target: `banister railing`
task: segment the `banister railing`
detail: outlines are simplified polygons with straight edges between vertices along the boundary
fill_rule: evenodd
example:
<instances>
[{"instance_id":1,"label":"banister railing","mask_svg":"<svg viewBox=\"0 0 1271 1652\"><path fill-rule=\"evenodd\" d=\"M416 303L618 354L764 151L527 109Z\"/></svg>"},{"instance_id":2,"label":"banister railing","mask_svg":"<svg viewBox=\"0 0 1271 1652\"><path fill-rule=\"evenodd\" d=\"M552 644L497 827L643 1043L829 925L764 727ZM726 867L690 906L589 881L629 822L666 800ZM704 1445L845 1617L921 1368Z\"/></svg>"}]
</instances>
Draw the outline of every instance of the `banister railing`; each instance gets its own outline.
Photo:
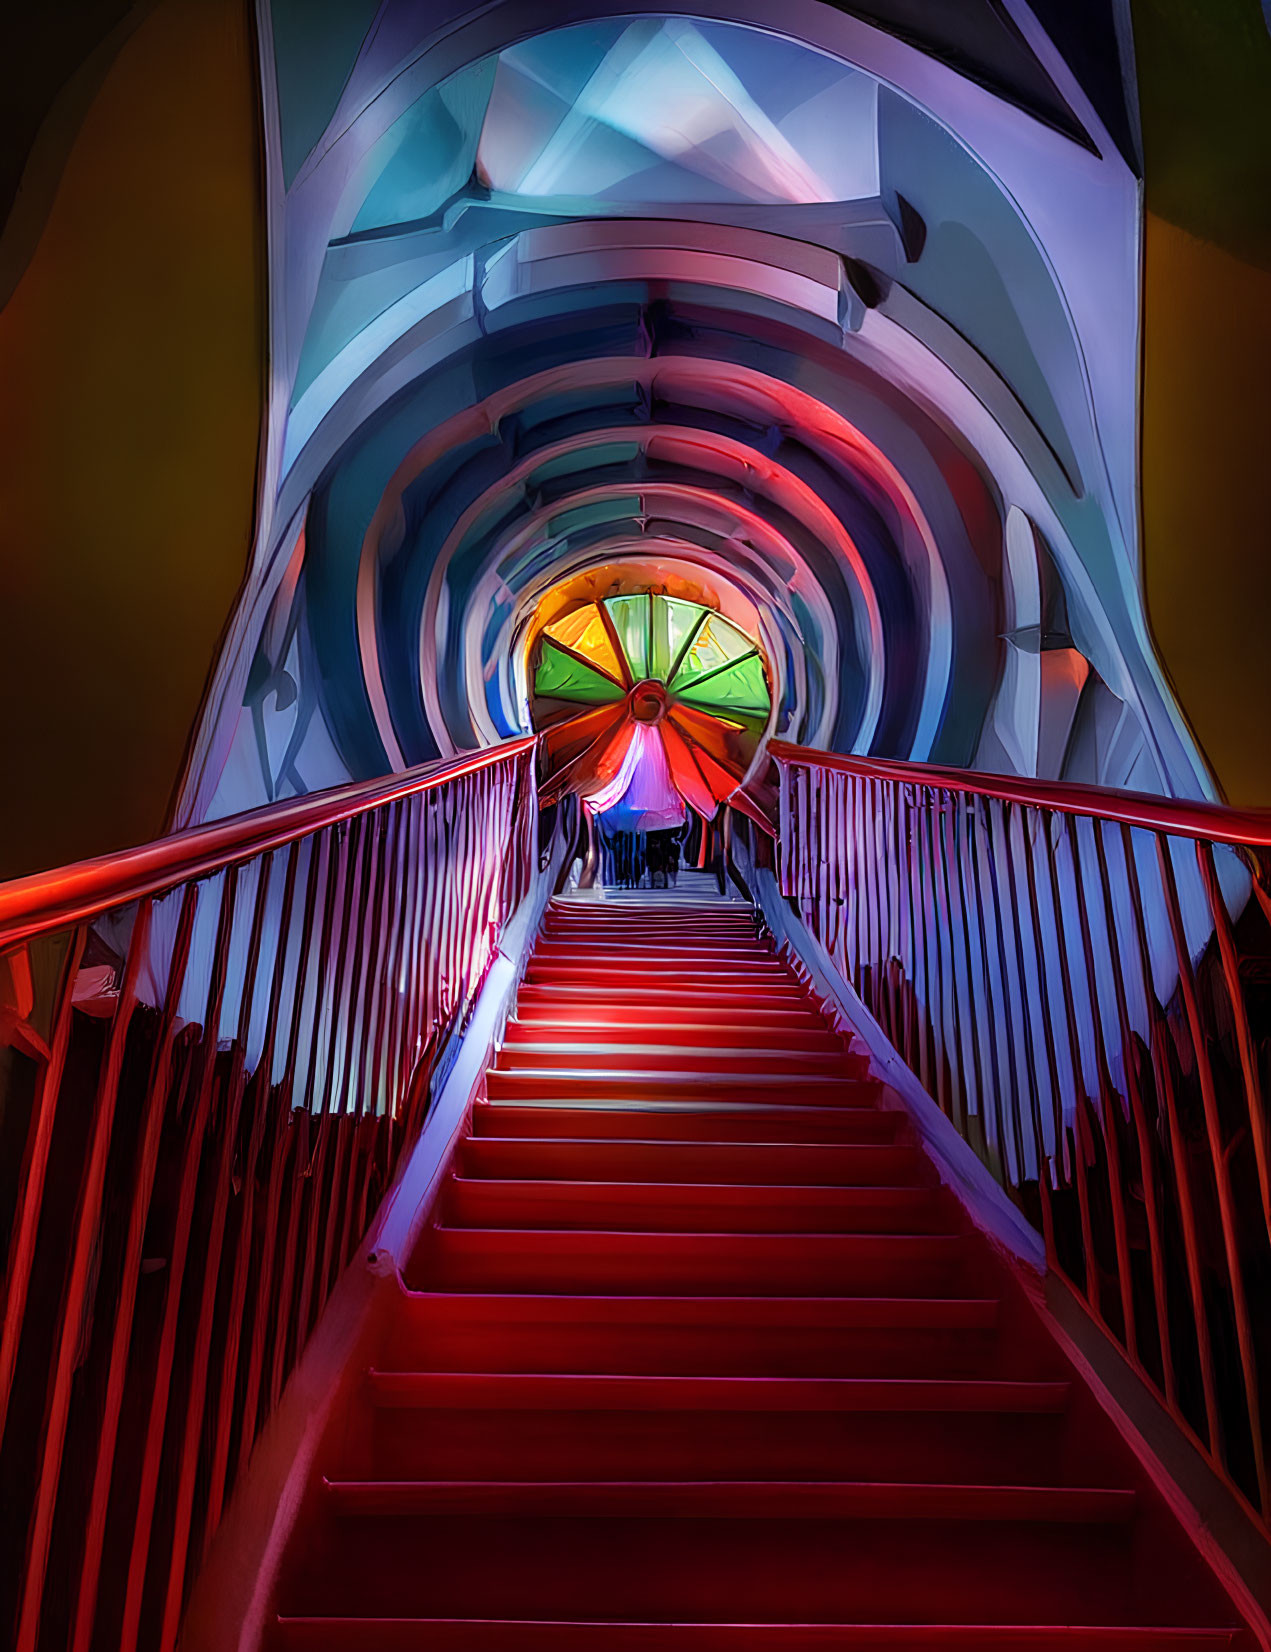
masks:
<instances>
[{"instance_id":1,"label":"banister railing","mask_svg":"<svg viewBox=\"0 0 1271 1652\"><path fill-rule=\"evenodd\" d=\"M0 1638L23 1649L172 1648L187 1589L255 1440L329 1295L423 1122L435 1059L474 1001L504 924L530 889L538 862L533 737L467 757L266 808L124 853L0 886L0 1235L6 1242L0 1361Z\"/></svg>"},{"instance_id":2,"label":"banister railing","mask_svg":"<svg viewBox=\"0 0 1271 1652\"><path fill-rule=\"evenodd\" d=\"M1065 1274L1095 1317L1252 1512L1271 1528L1265 1420L1271 1399L1271 1145L1266 1099L1271 1007L1271 814L819 752L772 743L781 781L780 887L931 1095L1043 1235L1050 1265Z\"/></svg>"}]
</instances>

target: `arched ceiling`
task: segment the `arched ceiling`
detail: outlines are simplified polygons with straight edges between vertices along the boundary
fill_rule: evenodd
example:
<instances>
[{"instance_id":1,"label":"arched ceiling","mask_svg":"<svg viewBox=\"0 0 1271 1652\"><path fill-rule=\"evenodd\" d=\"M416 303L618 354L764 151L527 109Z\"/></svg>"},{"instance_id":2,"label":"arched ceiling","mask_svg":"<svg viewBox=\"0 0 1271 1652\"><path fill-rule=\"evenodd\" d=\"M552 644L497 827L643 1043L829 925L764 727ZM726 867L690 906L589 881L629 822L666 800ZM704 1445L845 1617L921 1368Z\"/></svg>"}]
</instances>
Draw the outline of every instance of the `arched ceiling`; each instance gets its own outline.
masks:
<instances>
[{"instance_id":1,"label":"arched ceiling","mask_svg":"<svg viewBox=\"0 0 1271 1652\"><path fill-rule=\"evenodd\" d=\"M528 613L550 583L624 557L669 562L734 585L754 607L779 678L778 727L787 737L852 750L1198 794L1209 784L1150 648L1139 586L1136 509L1137 183L1117 134L1024 4L967 6L956 27L900 0L849 8L790 0L779 33L739 0L632 18L601 1L448 7L386 0L343 68L298 73L301 14L287 5L262 39L270 125L273 385L265 455L265 502L253 578L220 667L183 809L188 820L510 734L527 716L515 664Z\"/></svg>"}]
</instances>

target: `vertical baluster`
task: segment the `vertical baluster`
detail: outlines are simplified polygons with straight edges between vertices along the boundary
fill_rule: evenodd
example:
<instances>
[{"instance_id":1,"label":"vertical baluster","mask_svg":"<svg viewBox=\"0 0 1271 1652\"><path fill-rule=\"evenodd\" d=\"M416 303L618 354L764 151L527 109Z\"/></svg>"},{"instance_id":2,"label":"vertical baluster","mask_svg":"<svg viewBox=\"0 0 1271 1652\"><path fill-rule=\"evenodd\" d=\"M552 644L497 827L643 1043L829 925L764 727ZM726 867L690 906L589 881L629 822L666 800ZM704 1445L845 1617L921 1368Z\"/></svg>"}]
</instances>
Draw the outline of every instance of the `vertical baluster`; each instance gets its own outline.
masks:
<instances>
[{"instance_id":1,"label":"vertical baluster","mask_svg":"<svg viewBox=\"0 0 1271 1652\"><path fill-rule=\"evenodd\" d=\"M994 884L999 913L1006 912L1006 921L1001 924L1004 972L1009 978L1009 994L1018 1080L1015 1105L1012 1110L1017 1159L1017 1190L1027 1177L1028 1157L1024 1144L1025 1125L1033 1139L1039 1173L1044 1152L1044 1141L1037 1076L1037 1060L1031 1011L1032 1002L1022 937L1022 909L1014 844L1014 822L1018 812L1012 804L1003 800L998 807L1001 845L996 861Z\"/></svg>"},{"instance_id":2,"label":"vertical baluster","mask_svg":"<svg viewBox=\"0 0 1271 1652\"><path fill-rule=\"evenodd\" d=\"M341 841L330 827L311 839L310 861L300 939L300 976L282 1083L282 1106L290 1117L286 1155L293 1160L275 1318L276 1327L271 1360L268 1410L276 1407L288 1366L288 1356L294 1324L293 1295L300 1220L311 1175L310 1145L313 1096L308 1077L314 1067L309 1055L316 1047L320 1024L315 983L315 1008L310 1024L308 1049L301 1046L305 997L311 972L319 984L325 972L338 889L341 878ZM315 920L319 898L323 915L318 926L317 968L313 971ZM297 1107L297 1083L303 1058L306 1081Z\"/></svg>"},{"instance_id":3,"label":"vertical baluster","mask_svg":"<svg viewBox=\"0 0 1271 1652\"><path fill-rule=\"evenodd\" d=\"M995 1080L990 1093L991 1113L985 1116L985 1148L994 1147L1002 1168L1001 1180L1005 1186L1007 1165L1005 1107L1013 1105L1015 1084L1013 1047L1009 1027L1009 1005L1006 1001L1001 973L1001 934L996 902L991 920L987 913L986 884L991 885L995 848L992 832L993 818L987 802L977 798L973 804L976 822L983 816L983 831L975 830L971 843L971 866L978 944ZM995 1142L989 1140L988 1122L991 1117ZM984 868L986 861L991 869L986 873Z\"/></svg>"},{"instance_id":4,"label":"vertical baluster","mask_svg":"<svg viewBox=\"0 0 1271 1652\"><path fill-rule=\"evenodd\" d=\"M919 1075L924 1088L929 1088L925 1046L925 1016L922 1009L920 983L925 977L925 958L923 954L923 932L918 865L918 845L920 826L920 796L916 787L908 786L905 790L905 859L906 895L909 917L909 964L906 975L906 999L910 1021L906 1057L909 1064Z\"/></svg>"},{"instance_id":5,"label":"vertical baluster","mask_svg":"<svg viewBox=\"0 0 1271 1652\"><path fill-rule=\"evenodd\" d=\"M336 1138L318 1268L315 1317L327 1300L342 1262L340 1250L351 1193L350 1177L355 1166L355 1119L360 1109L359 1083L365 1055L364 1037L368 1007L369 981L381 931L381 901L386 847L381 816L366 816L368 872L359 890L359 905L352 933L353 956L339 1094L334 1098L330 1114Z\"/></svg>"},{"instance_id":6,"label":"vertical baluster","mask_svg":"<svg viewBox=\"0 0 1271 1652\"><path fill-rule=\"evenodd\" d=\"M220 1368L204 1527L204 1552L220 1521L228 1475L231 1437L235 1417L237 1382L249 1271L255 1252L254 1216L258 1165L266 1131L274 1116L271 1107L271 1076L285 971L287 946L298 871L299 847L294 841L285 851L284 883L273 962L269 977L269 995L261 1050L249 1092L251 1123L246 1152L240 1172L242 1188L234 1266ZM252 994L247 997L247 1020L239 1035L242 1045L250 1029Z\"/></svg>"},{"instance_id":7,"label":"vertical baluster","mask_svg":"<svg viewBox=\"0 0 1271 1652\"><path fill-rule=\"evenodd\" d=\"M808 867L809 852L806 825L807 798L809 779L805 768L792 769L792 793L793 827L796 848L793 869L796 885L797 910L810 926L814 924L814 910L811 904L811 880Z\"/></svg>"},{"instance_id":8,"label":"vertical baluster","mask_svg":"<svg viewBox=\"0 0 1271 1652\"><path fill-rule=\"evenodd\" d=\"M1108 929L1111 967L1128 1100L1136 1138L1145 1205L1156 1321L1166 1399L1171 1409L1177 1410L1177 1383L1171 1345L1167 1285L1152 1136L1138 1079L1113 894L1102 823L1093 823L1097 865L1103 902L1109 916ZM1150 1014L1151 990L1149 981L1144 999ZM1124 845L1126 856L1133 854L1129 842Z\"/></svg>"},{"instance_id":9,"label":"vertical baluster","mask_svg":"<svg viewBox=\"0 0 1271 1652\"><path fill-rule=\"evenodd\" d=\"M344 1126L351 1138L343 1184L339 1230L328 1289L338 1280L360 1235L360 1214L357 1218L358 1232L354 1234L355 1216L364 1206L362 1179L368 1169L365 1159L366 1119L374 1116L377 1099L372 1078L377 1064L376 1043L381 1040L379 1012L388 973L396 842L395 825L391 808L379 816L379 890L372 906L372 928L361 998L362 1006L358 1054L354 1068L349 1112L352 1122Z\"/></svg>"},{"instance_id":10,"label":"vertical baluster","mask_svg":"<svg viewBox=\"0 0 1271 1652\"><path fill-rule=\"evenodd\" d=\"M895 790L895 850L898 902L897 906L900 1010L900 1036L897 1044L907 1064L913 1067L916 1061L913 981L914 971L913 919L910 867L910 788L899 784Z\"/></svg>"},{"instance_id":11,"label":"vertical baluster","mask_svg":"<svg viewBox=\"0 0 1271 1652\"><path fill-rule=\"evenodd\" d=\"M1234 1189L1231 1182L1230 1162L1222 1129L1213 1075L1199 1009L1190 953L1185 934L1168 840L1159 832L1156 836L1158 858L1188 1026L1196 1062L1208 1143L1217 1191L1225 1257L1241 1361L1241 1372L1253 1451L1258 1507L1264 1512L1271 1512L1260 1410L1259 1383L1254 1339L1243 1274Z\"/></svg>"},{"instance_id":12,"label":"vertical baluster","mask_svg":"<svg viewBox=\"0 0 1271 1652\"><path fill-rule=\"evenodd\" d=\"M346 1048L351 1011L348 998L351 961L355 963L354 916L360 917L361 894L365 885L371 833L364 818L357 817L351 825L341 866L344 875L340 892L338 925L332 951L323 949L322 960L335 962L329 992L325 1062L321 1090L315 1092L313 1109L317 1141L309 1171L309 1208L301 1254L301 1278L298 1305L294 1320L297 1356L305 1344L322 1303L320 1248L331 1227L327 1170L332 1137L337 1132L340 1101L338 1061L342 1035Z\"/></svg>"},{"instance_id":13,"label":"vertical baluster","mask_svg":"<svg viewBox=\"0 0 1271 1652\"><path fill-rule=\"evenodd\" d=\"M405 901L402 873L402 854L404 834L404 809L400 802L390 804L384 812L385 870L381 890L380 938L368 988L369 1009L364 1019L358 1079L362 1113L377 1113L386 1091L389 1052L393 1028L393 1007L399 961L399 950Z\"/></svg>"},{"instance_id":14,"label":"vertical baluster","mask_svg":"<svg viewBox=\"0 0 1271 1652\"><path fill-rule=\"evenodd\" d=\"M981 1096L980 1125L987 1146L990 1117L998 1105L1002 1082L998 1069L998 1051L985 945L985 929L979 891L977 824L978 799L968 796L963 798L955 824L959 897L964 916L964 932L971 996L975 1008L972 1032L976 1047Z\"/></svg>"},{"instance_id":15,"label":"vertical baluster","mask_svg":"<svg viewBox=\"0 0 1271 1652\"><path fill-rule=\"evenodd\" d=\"M825 777L831 782L830 791L832 802L831 836L827 849L829 863L825 870L835 897L833 906L830 933L821 937L845 980L851 978L850 952L851 938L849 926L854 912L850 870L850 840L851 822L849 792L845 777L837 774Z\"/></svg>"},{"instance_id":16,"label":"vertical baluster","mask_svg":"<svg viewBox=\"0 0 1271 1652\"><path fill-rule=\"evenodd\" d=\"M950 918L944 899L944 822L948 805L948 793L933 790L928 825L932 950L937 964L936 995L932 1005L932 1021L937 1033L939 1052L937 1071L945 1086L941 1105L957 1129L962 1130L965 1121L964 1092L959 1069L954 992L957 984L952 967L953 943Z\"/></svg>"},{"instance_id":17,"label":"vertical baluster","mask_svg":"<svg viewBox=\"0 0 1271 1652\"><path fill-rule=\"evenodd\" d=\"M880 785L880 854L882 874L883 904L881 959L884 980L887 1036L894 1046L897 1042L899 1030L899 1008L896 976L899 952L897 940L898 898L895 884L896 864L894 855L896 798L894 785L888 781Z\"/></svg>"},{"instance_id":18,"label":"vertical baluster","mask_svg":"<svg viewBox=\"0 0 1271 1652\"><path fill-rule=\"evenodd\" d=\"M1249 1024L1230 919L1217 874L1212 843L1200 839L1196 844L1196 854L1208 905L1213 921L1228 999L1235 1029L1247 1110L1267 1234L1271 1238L1271 1145L1256 1052Z\"/></svg>"},{"instance_id":19,"label":"vertical baluster","mask_svg":"<svg viewBox=\"0 0 1271 1652\"><path fill-rule=\"evenodd\" d=\"M783 757L777 757L777 869L780 880L780 889L787 900L793 895L794 890L790 876L790 820L790 767Z\"/></svg>"},{"instance_id":20,"label":"vertical baluster","mask_svg":"<svg viewBox=\"0 0 1271 1652\"><path fill-rule=\"evenodd\" d=\"M145 1229L158 1161L162 1128L167 1114L172 1057L179 1003L186 976L197 898L197 886L188 883L183 890L162 1011L143 1099L127 1231L120 1274L119 1291L85 1532L85 1542L77 1595L71 1645L76 1652L88 1646L93 1632L120 1414L122 1408Z\"/></svg>"},{"instance_id":21,"label":"vertical baluster","mask_svg":"<svg viewBox=\"0 0 1271 1652\"><path fill-rule=\"evenodd\" d=\"M149 938L153 902L147 899L138 904L117 1000L96 1089L69 1262L65 1277L48 1400L41 1440L33 1515L28 1534L26 1567L17 1638L20 1648L36 1644L66 1434L70 1415L75 1360L86 1306L94 1283L92 1256L97 1241L103 1189L127 1035L136 1003L136 986Z\"/></svg>"},{"instance_id":22,"label":"vertical baluster","mask_svg":"<svg viewBox=\"0 0 1271 1652\"><path fill-rule=\"evenodd\" d=\"M830 824L829 815L831 786L826 783L829 777L822 773L813 796L810 811L816 848L810 857L817 861L825 861L825 848L829 841ZM814 894L814 915L811 927L819 939L828 944L830 933L830 878L824 874L830 871L830 866L823 866L823 874L812 883Z\"/></svg>"},{"instance_id":23,"label":"vertical baluster","mask_svg":"<svg viewBox=\"0 0 1271 1652\"><path fill-rule=\"evenodd\" d=\"M927 997L927 1021L931 1030L935 1086L933 1093L942 1111L952 1119L954 1112L950 1092L951 1067L945 1046L944 1025L944 942L941 932L936 892L936 856L935 837L941 794L932 788L925 791L923 847L924 922L927 933L926 947L928 964Z\"/></svg>"},{"instance_id":24,"label":"vertical baluster","mask_svg":"<svg viewBox=\"0 0 1271 1652\"><path fill-rule=\"evenodd\" d=\"M399 1089L401 1064L407 1016L407 1005L403 983L408 967L414 882L412 799L407 798L398 806L392 878L394 897L394 909L392 943L387 965L381 1031L377 1043L382 1045L382 1062L373 1077L382 1103L380 1113L388 1120L394 1116Z\"/></svg>"},{"instance_id":25,"label":"vertical baluster","mask_svg":"<svg viewBox=\"0 0 1271 1652\"><path fill-rule=\"evenodd\" d=\"M885 1014L884 988L883 897L879 847L879 785L872 777L862 782L862 825L866 851L865 875L868 894L868 937L873 999L876 1017L881 1020Z\"/></svg>"},{"instance_id":26,"label":"vertical baluster","mask_svg":"<svg viewBox=\"0 0 1271 1652\"><path fill-rule=\"evenodd\" d=\"M932 1060L933 1032L930 1015L930 965L929 948L930 926L924 893L923 866L923 841L928 795L925 788L914 788L911 815L911 875L914 951L914 966L912 986L917 1029L918 1073L924 1089L934 1095Z\"/></svg>"},{"instance_id":27,"label":"vertical baluster","mask_svg":"<svg viewBox=\"0 0 1271 1652\"><path fill-rule=\"evenodd\" d=\"M1047 963L1047 951L1038 896L1035 859L1037 839L1044 841L1047 855L1050 847L1044 818L1033 809L1021 814L1026 889L1037 973L1041 1031L1050 1096L1054 1155L1062 1171L1065 1154L1065 1133L1055 1036L1055 1025ZM1055 1266L1059 1261L1053 1226L1053 1182L1047 1163L1044 1141L1039 1141L1038 1174L1048 1261Z\"/></svg>"},{"instance_id":28,"label":"vertical baluster","mask_svg":"<svg viewBox=\"0 0 1271 1652\"><path fill-rule=\"evenodd\" d=\"M192 1531L194 1497L211 1359L211 1349L234 1159L238 1145L241 1106L245 1088L245 1064L272 863L271 856L257 862L258 874L235 1043L232 1052L221 1120L221 1135L214 1176L212 1209L204 1261L182 1449L180 1454L165 1605L160 1643L165 1652L175 1644L185 1592L186 1562Z\"/></svg>"},{"instance_id":29,"label":"vertical baluster","mask_svg":"<svg viewBox=\"0 0 1271 1652\"><path fill-rule=\"evenodd\" d=\"M425 943L425 925L428 879L430 870L428 825L429 803L427 797L413 799L412 848L410 867L411 901L405 1010L407 1015L398 1088L399 1105L403 1118L429 1012L429 992Z\"/></svg>"},{"instance_id":30,"label":"vertical baluster","mask_svg":"<svg viewBox=\"0 0 1271 1652\"><path fill-rule=\"evenodd\" d=\"M1120 1119L1114 1115L1120 1104L1113 1087L1107 1055L1107 1044L1100 998L1085 883L1082 872L1078 823L1073 822L1069 827L1077 907L1087 981L1100 1097L1101 1120L1107 1164L1119 1292L1125 1329L1125 1346L1132 1360L1139 1361L1131 1263L1128 1240L1124 1179L1121 1166L1119 1133ZM1113 918L1109 912L1107 927L1112 928Z\"/></svg>"},{"instance_id":31,"label":"vertical baluster","mask_svg":"<svg viewBox=\"0 0 1271 1652\"><path fill-rule=\"evenodd\" d=\"M1054 817L1048 813L1042 816L1046 823L1047 843L1047 865L1061 979L1065 1026L1073 1086L1073 1138L1072 1151L1082 1239L1085 1278L1084 1293L1089 1308L1101 1325L1106 1326L1102 1305L1089 1201L1086 1159L1080 1131L1081 1111L1086 1102L1083 1064L1075 1014L1075 1004L1059 880L1057 847L1051 836Z\"/></svg>"},{"instance_id":32,"label":"vertical baluster","mask_svg":"<svg viewBox=\"0 0 1271 1652\"><path fill-rule=\"evenodd\" d=\"M441 835L440 804L435 794L428 794L425 800L423 819L424 836L423 851L422 913L419 928L419 952L424 1016L412 1065L412 1072L422 1051L428 1048L441 1013L439 998L439 942L443 867L440 847Z\"/></svg>"},{"instance_id":33,"label":"vertical baluster","mask_svg":"<svg viewBox=\"0 0 1271 1652\"><path fill-rule=\"evenodd\" d=\"M869 897L865 837L865 783L860 777L852 776L847 779L848 794L849 850L851 871L850 886L853 898L853 942L854 958L853 985L872 1012L867 986L871 961L869 935Z\"/></svg>"},{"instance_id":34,"label":"vertical baluster","mask_svg":"<svg viewBox=\"0 0 1271 1652\"><path fill-rule=\"evenodd\" d=\"M409 853L411 812L408 799L394 807L392 855L390 865L391 932L381 984L377 1030L372 1043L373 1060L367 1086L375 1102L369 1113L371 1142L362 1174L352 1247L360 1243L373 1213L372 1194L377 1187L381 1193L387 1188L388 1156L396 1118L398 1095L397 1062L400 1050L405 1008L399 984L404 963L408 932L408 910L412 883Z\"/></svg>"},{"instance_id":35,"label":"vertical baluster","mask_svg":"<svg viewBox=\"0 0 1271 1652\"><path fill-rule=\"evenodd\" d=\"M985 1104L985 1082L977 1031L981 1024L976 1004L969 915L967 911L962 871L961 838L965 831L966 803L962 796L952 796L948 818L949 828L947 837L942 834L942 857L945 873L946 897L951 923L951 946L955 959L955 986L958 979L957 960L960 956L964 988L956 1009L962 1056L964 1107L964 1126L968 1126L971 1114L983 1115Z\"/></svg>"},{"instance_id":36,"label":"vertical baluster","mask_svg":"<svg viewBox=\"0 0 1271 1652\"><path fill-rule=\"evenodd\" d=\"M55 989L49 1043L49 1054L36 1081L8 1253L4 1292L3 1330L0 1334L0 1442L5 1438L8 1410L21 1340L43 1200L44 1186L73 1019L72 994L87 939L87 928L81 924L71 933Z\"/></svg>"},{"instance_id":37,"label":"vertical baluster","mask_svg":"<svg viewBox=\"0 0 1271 1652\"><path fill-rule=\"evenodd\" d=\"M1136 945L1143 988L1150 1019L1149 1043L1160 1106L1164 1108L1173 1181L1178 1202L1189 1291L1192 1307L1206 1419L1206 1432L1209 1449L1217 1459L1223 1447L1216 1393L1216 1384L1187 1147L1180 1125L1159 1003L1156 997L1149 944L1145 926L1145 911L1130 827L1123 825L1121 830Z\"/></svg>"},{"instance_id":38,"label":"vertical baluster","mask_svg":"<svg viewBox=\"0 0 1271 1652\"><path fill-rule=\"evenodd\" d=\"M186 1265L204 1137L212 1107L218 1035L225 989L237 887L237 869L231 866L223 876L210 976L181 1162L170 1259L167 1269L159 1346L155 1361L120 1638L121 1652L131 1652L136 1647L149 1568L149 1553L165 1434L173 1400L170 1390Z\"/></svg>"}]
</instances>

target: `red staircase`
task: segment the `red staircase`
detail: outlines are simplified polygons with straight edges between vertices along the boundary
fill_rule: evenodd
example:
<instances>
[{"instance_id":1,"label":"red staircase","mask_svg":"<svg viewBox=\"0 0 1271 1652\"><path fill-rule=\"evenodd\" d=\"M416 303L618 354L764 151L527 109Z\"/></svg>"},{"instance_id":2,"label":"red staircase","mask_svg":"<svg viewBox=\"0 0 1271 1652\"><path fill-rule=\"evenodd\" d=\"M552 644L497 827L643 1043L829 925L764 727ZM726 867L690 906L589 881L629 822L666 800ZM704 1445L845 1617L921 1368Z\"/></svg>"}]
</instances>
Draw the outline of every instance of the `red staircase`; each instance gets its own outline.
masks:
<instances>
[{"instance_id":1,"label":"red staircase","mask_svg":"<svg viewBox=\"0 0 1271 1652\"><path fill-rule=\"evenodd\" d=\"M658 905L554 904L519 998L519 1010L405 1281L393 1329L355 1403L339 1420L282 1569L273 1646L291 1652L796 1652L807 1648L886 1652L1113 1652L1253 1646L1233 1607L1101 1409L1045 1332L1013 1276L940 1184L909 1125L738 907Z\"/></svg>"}]
</instances>

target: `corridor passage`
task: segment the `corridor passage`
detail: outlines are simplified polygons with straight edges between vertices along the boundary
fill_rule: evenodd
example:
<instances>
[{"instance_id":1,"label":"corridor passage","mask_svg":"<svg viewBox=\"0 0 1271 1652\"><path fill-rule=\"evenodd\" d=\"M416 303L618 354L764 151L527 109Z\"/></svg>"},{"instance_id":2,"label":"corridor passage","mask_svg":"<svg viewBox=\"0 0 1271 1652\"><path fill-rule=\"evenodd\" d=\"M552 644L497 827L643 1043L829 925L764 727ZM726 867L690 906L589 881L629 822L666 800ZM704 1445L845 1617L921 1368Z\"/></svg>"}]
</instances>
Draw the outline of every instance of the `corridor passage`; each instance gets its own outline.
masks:
<instances>
[{"instance_id":1,"label":"corridor passage","mask_svg":"<svg viewBox=\"0 0 1271 1652\"><path fill-rule=\"evenodd\" d=\"M553 904L500 1053L404 1280L392 1329L331 1436L282 1572L273 1645L280 1652L778 1652L838 1648L861 1652L1205 1649L1243 1645L1225 1601L1111 1423L1046 1332L1017 1279L943 1186L900 1105L869 1072L866 1055L834 1030L740 903L648 899Z\"/></svg>"}]
</instances>

